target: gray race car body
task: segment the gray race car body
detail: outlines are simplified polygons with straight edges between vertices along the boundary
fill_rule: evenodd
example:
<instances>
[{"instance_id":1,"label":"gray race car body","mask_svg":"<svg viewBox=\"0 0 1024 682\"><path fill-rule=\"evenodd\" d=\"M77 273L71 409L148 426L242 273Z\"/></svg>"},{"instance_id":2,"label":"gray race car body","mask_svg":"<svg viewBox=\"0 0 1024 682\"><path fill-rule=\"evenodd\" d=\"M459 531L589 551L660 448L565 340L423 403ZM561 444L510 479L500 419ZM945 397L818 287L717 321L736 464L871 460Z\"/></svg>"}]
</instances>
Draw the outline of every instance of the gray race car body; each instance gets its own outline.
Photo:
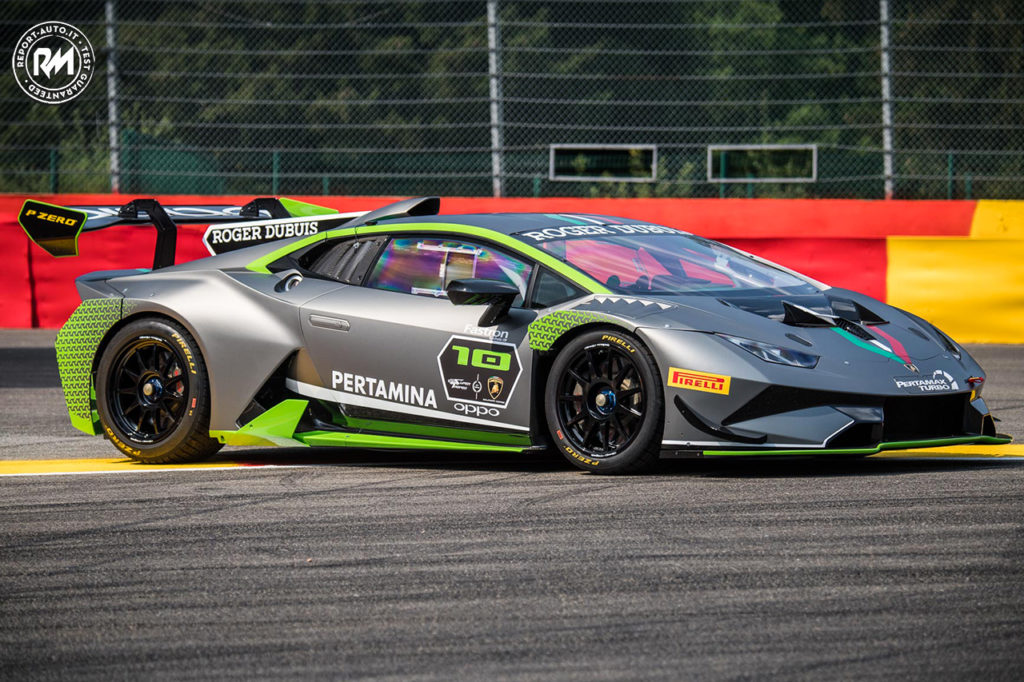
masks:
<instances>
[{"instance_id":1,"label":"gray race car body","mask_svg":"<svg viewBox=\"0 0 1024 682\"><path fill-rule=\"evenodd\" d=\"M607 330L612 343L627 346L615 333L624 332L650 352L664 399L658 441L662 456L753 454L867 454L888 448L968 443L1003 443L981 394L985 374L970 355L929 323L869 297L817 283L743 253L703 240L699 248L715 249L708 273L687 291L660 290L642 274L626 285L617 275L604 281L565 255L568 248L602 238L618 244L664 243L676 230L605 216L507 214L456 216L406 216L353 225L350 216L321 216L315 233L247 247L189 263L147 271L96 272L77 280L84 304L62 331L61 369L73 422L85 432L99 432L94 399L82 399L83 386L94 392L96 361L114 330L133 319L154 315L178 322L195 338L210 378L209 434L227 444L292 444L395 448L514 450L548 446L551 440L543 406L545 385L554 357L584 331ZM494 295L457 304L440 290L403 290L367 283L400 257L394 245L412 241L426 259L442 251L440 287L453 281L443 270L472 258L473 268L486 250L504 253L524 266L516 302L503 312ZM722 252L732 259L731 276L758 279L752 268L766 268L798 286L715 286L715 269L724 270ZM291 225L309 217L241 221L234 228ZM356 264L325 271L333 250ZM487 313L496 310L498 321L488 325ZM634 258L638 272L651 269ZM71 353L72 339L85 345ZM419 266L397 264L395 272ZM106 306L98 323L97 306Z\"/></svg>"}]
</instances>

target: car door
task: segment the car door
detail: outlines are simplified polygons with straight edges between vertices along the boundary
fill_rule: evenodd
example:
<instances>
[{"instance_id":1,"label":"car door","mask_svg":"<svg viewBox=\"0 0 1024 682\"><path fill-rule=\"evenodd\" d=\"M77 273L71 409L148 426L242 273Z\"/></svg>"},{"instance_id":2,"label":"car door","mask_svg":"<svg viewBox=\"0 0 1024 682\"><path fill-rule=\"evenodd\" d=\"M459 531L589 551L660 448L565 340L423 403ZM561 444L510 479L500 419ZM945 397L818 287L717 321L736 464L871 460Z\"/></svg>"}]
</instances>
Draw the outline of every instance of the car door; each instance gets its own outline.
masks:
<instances>
[{"instance_id":1,"label":"car door","mask_svg":"<svg viewBox=\"0 0 1024 682\"><path fill-rule=\"evenodd\" d=\"M347 286L311 300L301 308L301 322L308 349L323 385L299 387L309 394L337 404L348 417L381 422L376 431L389 431L388 425L414 424L527 433L531 423L530 384L533 357L528 344L527 327L537 314L521 307L533 265L485 242L428 234L398 235L380 244L375 258L358 285ZM487 328L478 325L486 305L455 305L448 300L444 287L454 279L497 279L517 286L521 293L506 319Z\"/></svg>"}]
</instances>

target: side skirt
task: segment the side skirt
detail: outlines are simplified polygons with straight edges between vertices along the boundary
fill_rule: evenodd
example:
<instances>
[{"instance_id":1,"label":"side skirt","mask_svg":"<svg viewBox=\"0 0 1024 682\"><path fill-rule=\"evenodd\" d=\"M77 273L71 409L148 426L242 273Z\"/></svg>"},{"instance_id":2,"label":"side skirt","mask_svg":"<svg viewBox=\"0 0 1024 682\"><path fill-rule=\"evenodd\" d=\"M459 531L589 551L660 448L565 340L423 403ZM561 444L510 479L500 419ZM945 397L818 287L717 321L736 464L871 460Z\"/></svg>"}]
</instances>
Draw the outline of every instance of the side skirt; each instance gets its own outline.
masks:
<instances>
[{"instance_id":1,"label":"side skirt","mask_svg":"<svg viewBox=\"0 0 1024 682\"><path fill-rule=\"evenodd\" d=\"M508 436L514 443L474 442L473 436L480 437L480 432L450 428L443 429L445 438L430 437L437 429L413 424L392 424L385 422L370 423L364 419L361 426L392 427L406 431L424 430L432 433L394 435L383 433L368 433L361 429L351 431L317 430L296 432L306 412L310 402L299 399L287 399L277 404L237 430L212 430L209 435L227 445L244 446L318 446L385 449L506 452L521 452L532 447L527 436Z\"/></svg>"}]
</instances>

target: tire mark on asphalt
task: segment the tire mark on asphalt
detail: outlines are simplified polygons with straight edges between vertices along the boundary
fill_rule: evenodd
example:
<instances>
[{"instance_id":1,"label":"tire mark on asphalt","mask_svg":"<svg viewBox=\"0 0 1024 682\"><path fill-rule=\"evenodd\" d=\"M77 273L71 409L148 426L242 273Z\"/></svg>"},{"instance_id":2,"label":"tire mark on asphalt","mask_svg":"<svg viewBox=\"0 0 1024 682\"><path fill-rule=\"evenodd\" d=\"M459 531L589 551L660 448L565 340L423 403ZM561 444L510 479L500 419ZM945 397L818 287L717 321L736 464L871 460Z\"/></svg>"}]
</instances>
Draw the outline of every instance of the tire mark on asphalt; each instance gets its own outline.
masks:
<instances>
[{"instance_id":1,"label":"tire mark on asphalt","mask_svg":"<svg viewBox=\"0 0 1024 682\"><path fill-rule=\"evenodd\" d=\"M313 498L332 495L347 491L369 489L409 477L397 475L391 479L361 483L321 490L306 490L297 493L292 491L284 492L275 495L266 493L254 499L250 494L238 494L240 502L224 504L200 510L190 510L111 525L68 532L36 535L30 541L13 545L0 542L0 548L5 549L22 550L32 547L117 531L125 531L163 522L197 518L230 510L269 505L286 499L303 498ZM130 499L121 498L118 502L124 504L141 503L148 498ZM79 502L72 505L88 508L93 506L93 502ZM67 504L60 505L47 505L52 509L58 509L66 512ZM413 475L413 478L430 478L430 473ZM234 469L208 470L214 472L237 471ZM294 474L296 470L288 470Z\"/></svg>"},{"instance_id":2,"label":"tire mark on asphalt","mask_svg":"<svg viewBox=\"0 0 1024 682\"><path fill-rule=\"evenodd\" d=\"M519 507L528 509L538 507L555 500L561 501L585 495L589 495L618 487L616 484L612 483L582 489L570 482L562 483L559 491L552 493L528 499L517 505ZM571 486L573 490L566 490Z\"/></svg>"}]
</instances>

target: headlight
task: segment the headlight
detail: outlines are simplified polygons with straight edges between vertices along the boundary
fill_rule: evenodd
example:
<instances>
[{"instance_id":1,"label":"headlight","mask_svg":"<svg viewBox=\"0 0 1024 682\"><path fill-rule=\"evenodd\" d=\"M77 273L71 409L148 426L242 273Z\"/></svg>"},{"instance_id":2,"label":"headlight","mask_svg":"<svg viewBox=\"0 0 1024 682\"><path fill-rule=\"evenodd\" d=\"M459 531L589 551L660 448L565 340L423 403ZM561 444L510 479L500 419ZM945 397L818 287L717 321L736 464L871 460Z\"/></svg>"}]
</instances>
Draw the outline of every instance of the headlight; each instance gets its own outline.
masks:
<instances>
[{"instance_id":1,"label":"headlight","mask_svg":"<svg viewBox=\"0 0 1024 682\"><path fill-rule=\"evenodd\" d=\"M819 360L819 356L788 348L773 345L738 337L722 334L717 334L722 338L736 345L766 362L804 368L814 368Z\"/></svg>"}]
</instances>

